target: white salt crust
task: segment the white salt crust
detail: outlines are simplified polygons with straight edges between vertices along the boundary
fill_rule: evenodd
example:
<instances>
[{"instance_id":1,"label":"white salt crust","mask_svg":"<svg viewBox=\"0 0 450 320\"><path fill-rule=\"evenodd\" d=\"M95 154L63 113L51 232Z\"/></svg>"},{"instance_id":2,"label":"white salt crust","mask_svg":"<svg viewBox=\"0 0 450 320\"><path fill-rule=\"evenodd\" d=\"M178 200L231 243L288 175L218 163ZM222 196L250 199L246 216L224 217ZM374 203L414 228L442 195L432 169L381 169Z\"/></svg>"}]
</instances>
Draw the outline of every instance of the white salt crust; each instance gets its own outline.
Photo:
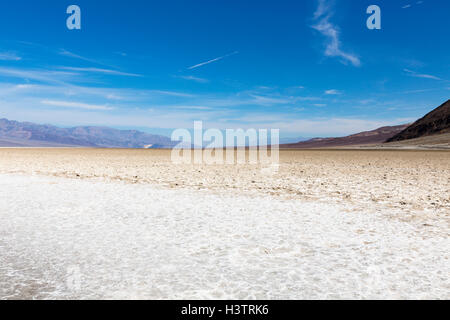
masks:
<instances>
[{"instance_id":1,"label":"white salt crust","mask_svg":"<svg viewBox=\"0 0 450 320\"><path fill-rule=\"evenodd\" d=\"M379 299L386 298L403 299L450 299L449 266L450 243L447 224L428 226L419 221L406 222L393 218L402 212L379 212L369 209L355 212L351 205L334 204L330 201L302 202L298 200L285 200L267 195L252 196L229 192L219 195L205 191L164 189L160 187L93 180L89 181L37 176L0 175L0 299L198 299Z\"/></svg>"}]
</instances>

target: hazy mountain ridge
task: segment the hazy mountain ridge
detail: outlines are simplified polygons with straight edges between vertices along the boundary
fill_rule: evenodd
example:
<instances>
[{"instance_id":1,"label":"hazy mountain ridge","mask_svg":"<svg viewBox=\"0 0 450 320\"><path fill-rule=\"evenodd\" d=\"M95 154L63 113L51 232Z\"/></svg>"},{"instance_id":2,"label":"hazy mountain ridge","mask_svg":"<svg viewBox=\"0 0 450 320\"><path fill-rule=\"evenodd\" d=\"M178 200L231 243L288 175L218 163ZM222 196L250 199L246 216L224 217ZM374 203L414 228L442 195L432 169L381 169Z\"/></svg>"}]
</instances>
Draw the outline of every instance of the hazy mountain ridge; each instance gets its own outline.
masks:
<instances>
[{"instance_id":1,"label":"hazy mountain ridge","mask_svg":"<svg viewBox=\"0 0 450 320\"><path fill-rule=\"evenodd\" d=\"M120 130L104 127L86 126L84 127L62 128L50 125L43 125L26 122L11 121L6 119L0 119L0 146L68 146L91 147L118 148L130 148L163 147L171 147L176 144L171 141L168 137L150 134L134 130Z\"/></svg>"},{"instance_id":2,"label":"hazy mountain ridge","mask_svg":"<svg viewBox=\"0 0 450 320\"><path fill-rule=\"evenodd\" d=\"M405 125L393 126L388 126L379 128L371 131L367 131L343 137L321 138L315 138L305 141L292 144L281 145L280 147L285 148L300 148L298 149L307 148L316 148L339 147L360 145L375 144L382 143L396 134L402 131L410 125L406 124Z\"/></svg>"},{"instance_id":3,"label":"hazy mountain ridge","mask_svg":"<svg viewBox=\"0 0 450 320\"><path fill-rule=\"evenodd\" d=\"M51 125L41 125L28 122L11 121L6 119L0 119L0 146L7 147L89 147L112 148L173 148L178 142L172 142L168 137L150 134L135 130L120 130L106 127L84 126L69 128L61 128ZM450 143L449 139L450 133L450 99L443 104L412 124L407 124L395 126L388 126L343 137L321 138L315 138L294 143L285 143L291 139L281 140L280 148L304 149L313 148L326 148L377 145L387 143L400 142L407 140L416 140L422 143L446 145Z\"/></svg>"},{"instance_id":4,"label":"hazy mountain ridge","mask_svg":"<svg viewBox=\"0 0 450 320\"><path fill-rule=\"evenodd\" d=\"M392 145L393 142L401 143L411 141L406 145L428 145L432 146L439 145L445 147L450 144L450 100L449 100L412 124L382 127L371 131L367 131L343 137L321 138L317 138L290 144L283 144L279 146L283 148L307 149L311 148L323 148L346 147L378 145Z\"/></svg>"}]
</instances>

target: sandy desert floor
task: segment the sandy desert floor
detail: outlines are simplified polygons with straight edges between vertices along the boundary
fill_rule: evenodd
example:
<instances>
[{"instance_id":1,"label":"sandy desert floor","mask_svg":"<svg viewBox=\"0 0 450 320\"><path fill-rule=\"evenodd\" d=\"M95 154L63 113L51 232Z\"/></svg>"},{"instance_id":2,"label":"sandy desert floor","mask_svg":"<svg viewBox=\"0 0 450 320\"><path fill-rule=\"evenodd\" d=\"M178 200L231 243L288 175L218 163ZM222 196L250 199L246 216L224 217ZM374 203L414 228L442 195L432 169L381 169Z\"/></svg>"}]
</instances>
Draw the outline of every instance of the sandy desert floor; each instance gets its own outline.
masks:
<instances>
[{"instance_id":1,"label":"sandy desert floor","mask_svg":"<svg viewBox=\"0 0 450 320\"><path fill-rule=\"evenodd\" d=\"M173 165L168 150L31 149L0 149L0 299L119 298L242 298L274 299L329 298L450 298L449 266L450 238L450 151L363 151L357 150L281 151L279 171L252 165Z\"/></svg>"}]
</instances>

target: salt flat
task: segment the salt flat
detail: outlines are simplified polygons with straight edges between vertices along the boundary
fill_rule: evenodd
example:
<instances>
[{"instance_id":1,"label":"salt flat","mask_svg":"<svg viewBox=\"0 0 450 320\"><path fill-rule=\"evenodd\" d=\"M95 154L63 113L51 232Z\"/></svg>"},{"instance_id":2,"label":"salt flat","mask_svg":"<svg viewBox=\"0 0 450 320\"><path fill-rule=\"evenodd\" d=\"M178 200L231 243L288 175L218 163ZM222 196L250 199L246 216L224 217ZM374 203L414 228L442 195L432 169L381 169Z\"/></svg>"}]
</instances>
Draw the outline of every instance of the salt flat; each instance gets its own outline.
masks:
<instances>
[{"instance_id":1,"label":"salt flat","mask_svg":"<svg viewBox=\"0 0 450 320\"><path fill-rule=\"evenodd\" d=\"M88 299L92 298L211 299L237 298L241 299L400 298L450 298L448 225L436 224L429 225L418 219L396 219L403 214L402 208L379 209L368 207L362 210L350 202L343 203L327 197L312 201L279 197L263 193L244 193L228 190L221 193L183 188L172 189L149 183L141 184L101 178L78 179L27 174L0 174L0 299Z\"/></svg>"},{"instance_id":2,"label":"salt flat","mask_svg":"<svg viewBox=\"0 0 450 320\"><path fill-rule=\"evenodd\" d=\"M19 149L0 149L0 299L123 298L212 298L307 299L330 298L450 298L449 270L450 234L450 151L363 151L359 150L281 151L278 170L252 165L176 165L170 162L170 150L40 149Z\"/></svg>"},{"instance_id":3,"label":"salt flat","mask_svg":"<svg viewBox=\"0 0 450 320\"><path fill-rule=\"evenodd\" d=\"M65 177L80 179L100 178L110 181L123 181L128 183L151 184L167 188L184 188L196 190L202 189L217 192L231 191L235 193L256 193L308 201L329 198L344 204L351 203L362 210L369 208L380 210L399 209L404 213L399 218L406 220L421 219L448 227L450 218L450 151L394 151L328 150L280 150L280 163L279 170L275 172L253 165L175 165L171 162L169 150L79 149L36 149L0 149L0 173Z\"/></svg>"}]
</instances>

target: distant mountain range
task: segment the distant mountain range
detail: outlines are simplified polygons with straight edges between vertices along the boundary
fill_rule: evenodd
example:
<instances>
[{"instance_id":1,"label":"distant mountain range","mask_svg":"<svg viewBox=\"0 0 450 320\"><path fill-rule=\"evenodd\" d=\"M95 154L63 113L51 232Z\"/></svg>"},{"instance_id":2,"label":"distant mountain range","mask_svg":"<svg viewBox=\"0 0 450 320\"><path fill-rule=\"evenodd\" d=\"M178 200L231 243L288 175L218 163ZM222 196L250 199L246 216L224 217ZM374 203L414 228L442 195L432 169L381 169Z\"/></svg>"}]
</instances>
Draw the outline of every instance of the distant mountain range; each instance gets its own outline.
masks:
<instances>
[{"instance_id":1,"label":"distant mountain range","mask_svg":"<svg viewBox=\"0 0 450 320\"><path fill-rule=\"evenodd\" d=\"M406 124L404 125L383 127L375 130L363 132L343 137L321 138L316 138L292 144L281 145L280 148L310 149L308 148L323 148L340 147L362 145L375 144L379 144L384 142L391 137L407 128L410 125Z\"/></svg>"},{"instance_id":2,"label":"distant mountain range","mask_svg":"<svg viewBox=\"0 0 450 320\"><path fill-rule=\"evenodd\" d=\"M408 144L414 144L415 140L419 144L435 144L446 145L450 144L450 99L447 102L432 111L424 117L412 124L384 127L371 131L363 132L343 137L325 138L316 138L291 144L283 144L279 146L282 148L302 149L319 148L350 147L355 146L380 145L385 143L407 141L408 139Z\"/></svg>"},{"instance_id":3,"label":"distant mountain range","mask_svg":"<svg viewBox=\"0 0 450 320\"><path fill-rule=\"evenodd\" d=\"M392 137L387 140L387 142L394 142L415 139L428 136L440 134L450 133L450 100L449 100L432 111L422 118L418 120L410 126L404 130Z\"/></svg>"},{"instance_id":4,"label":"distant mountain range","mask_svg":"<svg viewBox=\"0 0 450 320\"><path fill-rule=\"evenodd\" d=\"M11 121L6 119L0 119L0 147L87 147L110 148L173 148L178 142L172 142L170 138L164 136L150 134L134 130L119 130L110 128L89 126L84 127L62 128L50 125L42 125L26 122ZM297 138L300 142L292 143L292 139L281 140L280 148L300 149L346 147L356 146L379 145L385 143L408 141L408 144L414 144L414 139L423 144L431 144L450 145L450 122L450 99L443 104L412 124L384 127L343 137L321 138L316 138L304 141L300 141L305 139Z\"/></svg>"},{"instance_id":5,"label":"distant mountain range","mask_svg":"<svg viewBox=\"0 0 450 320\"><path fill-rule=\"evenodd\" d=\"M42 125L26 122L11 121L6 119L0 119L0 146L7 147L88 147L111 148L170 148L177 144L169 138L164 136L150 134L134 130L119 130L110 128L89 126L84 127L62 128L50 125Z\"/></svg>"},{"instance_id":6,"label":"distant mountain range","mask_svg":"<svg viewBox=\"0 0 450 320\"><path fill-rule=\"evenodd\" d=\"M309 138L299 137L294 137L296 138L290 137L280 137L279 139L279 143L282 144L288 144L300 142L309 140Z\"/></svg>"}]
</instances>

